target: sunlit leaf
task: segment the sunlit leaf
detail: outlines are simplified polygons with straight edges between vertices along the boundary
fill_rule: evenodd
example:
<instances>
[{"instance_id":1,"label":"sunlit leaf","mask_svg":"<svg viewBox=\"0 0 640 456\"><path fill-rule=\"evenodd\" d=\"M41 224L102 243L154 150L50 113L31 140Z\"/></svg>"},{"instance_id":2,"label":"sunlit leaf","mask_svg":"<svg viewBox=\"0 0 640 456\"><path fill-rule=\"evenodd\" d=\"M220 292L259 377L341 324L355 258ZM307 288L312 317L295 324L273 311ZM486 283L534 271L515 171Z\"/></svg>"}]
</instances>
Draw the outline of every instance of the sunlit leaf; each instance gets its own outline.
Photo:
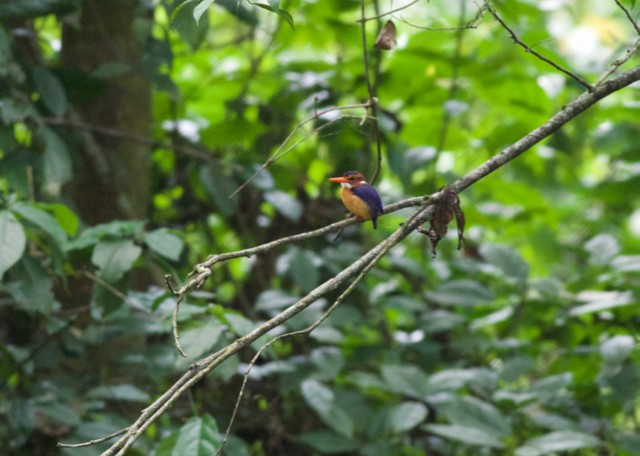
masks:
<instances>
[{"instance_id":1,"label":"sunlit leaf","mask_svg":"<svg viewBox=\"0 0 640 456\"><path fill-rule=\"evenodd\" d=\"M26 237L22 226L11 212L7 211L0 211L0 277L22 257L26 244Z\"/></svg>"},{"instance_id":2,"label":"sunlit leaf","mask_svg":"<svg viewBox=\"0 0 640 456\"><path fill-rule=\"evenodd\" d=\"M505 245L493 244L483 244L480 249L480 254L490 263L500 269L505 276L520 279L524 279L528 276L529 270L528 264L524 261L519 253L515 250Z\"/></svg>"},{"instance_id":3,"label":"sunlit leaf","mask_svg":"<svg viewBox=\"0 0 640 456\"><path fill-rule=\"evenodd\" d=\"M490 303L496 297L491 291L478 282L467 279L462 279L445 283L434 290L427 293L427 297L443 305L455 305L472 306Z\"/></svg>"},{"instance_id":4,"label":"sunlit leaf","mask_svg":"<svg viewBox=\"0 0 640 456\"><path fill-rule=\"evenodd\" d=\"M114 385L104 385L94 388L87 393L88 397L132 402L145 402L149 400L149 395L144 391L134 385L126 384L118 384Z\"/></svg>"},{"instance_id":5,"label":"sunlit leaf","mask_svg":"<svg viewBox=\"0 0 640 456\"><path fill-rule=\"evenodd\" d=\"M177 432L162 441L159 446L156 454L160 456L173 456L177 454L192 455L214 455L222 443L219 430L215 419L208 414L204 415L190 418L186 423L181 426Z\"/></svg>"},{"instance_id":6,"label":"sunlit leaf","mask_svg":"<svg viewBox=\"0 0 640 456\"><path fill-rule=\"evenodd\" d=\"M12 207L13 211L21 215L26 220L34 224L46 232L58 245L62 246L67 239L67 235L54 216L43 210L33 205L25 203L17 203Z\"/></svg>"},{"instance_id":7,"label":"sunlit leaf","mask_svg":"<svg viewBox=\"0 0 640 456\"><path fill-rule=\"evenodd\" d=\"M600 440L594 435L571 431L557 431L542 436L528 440L525 444L517 449L515 453L516 456L534 456L556 454L560 452L575 450L585 448L592 448L601 444Z\"/></svg>"},{"instance_id":8,"label":"sunlit leaf","mask_svg":"<svg viewBox=\"0 0 640 456\"><path fill-rule=\"evenodd\" d=\"M482 430L471 427L456 425L430 424L425 426L425 429L433 433L451 440L462 442L470 445L474 445L500 449L504 448L504 444L496 437L486 433Z\"/></svg>"},{"instance_id":9,"label":"sunlit leaf","mask_svg":"<svg viewBox=\"0 0 640 456\"><path fill-rule=\"evenodd\" d=\"M155 252L171 260L176 261L178 260L185 244L180 238L166 229L161 228L159 229L145 233L144 240L147 245Z\"/></svg>"},{"instance_id":10,"label":"sunlit leaf","mask_svg":"<svg viewBox=\"0 0 640 456\"><path fill-rule=\"evenodd\" d=\"M113 241L100 241L95 247L91 259L92 263L99 267L99 276L103 279L109 282L114 282L120 279L132 268L134 263L140 255L142 251L141 247L135 245L133 241L129 240L115 240Z\"/></svg>"}]
</instances>

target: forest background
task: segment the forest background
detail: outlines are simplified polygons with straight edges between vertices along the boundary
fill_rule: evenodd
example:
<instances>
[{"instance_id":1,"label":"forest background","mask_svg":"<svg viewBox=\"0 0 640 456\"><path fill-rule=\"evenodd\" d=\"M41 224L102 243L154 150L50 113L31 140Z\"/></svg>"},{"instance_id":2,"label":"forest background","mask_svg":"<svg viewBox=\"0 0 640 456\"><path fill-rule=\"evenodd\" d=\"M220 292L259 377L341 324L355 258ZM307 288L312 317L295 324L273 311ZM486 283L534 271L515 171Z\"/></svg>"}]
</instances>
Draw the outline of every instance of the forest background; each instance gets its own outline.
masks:
<instances>
[{"instance_id":1,"label":"forest background","mask_svg":"<svg viewBox=\"0 0 640 456\"><path fill-rule=\"evenodd\" d=\"M212 454L240 455L311 454L414 455L640 455L640 356L638 348L640 277L640 125L639 8L636 0L454 1L268 1L23 0L0 3L0 445L15 455ZM378 220L378 229L349 220L329 178L356 168L373 181L389 211ZM452 222L433 256L427 219ZM398 31L381 46L373 45L389 19ZM459 251L455 216L464 214L464 247ZM124 429L126 433L85 447L57 446L93 441Z\"/></svg>"}]
</instances>

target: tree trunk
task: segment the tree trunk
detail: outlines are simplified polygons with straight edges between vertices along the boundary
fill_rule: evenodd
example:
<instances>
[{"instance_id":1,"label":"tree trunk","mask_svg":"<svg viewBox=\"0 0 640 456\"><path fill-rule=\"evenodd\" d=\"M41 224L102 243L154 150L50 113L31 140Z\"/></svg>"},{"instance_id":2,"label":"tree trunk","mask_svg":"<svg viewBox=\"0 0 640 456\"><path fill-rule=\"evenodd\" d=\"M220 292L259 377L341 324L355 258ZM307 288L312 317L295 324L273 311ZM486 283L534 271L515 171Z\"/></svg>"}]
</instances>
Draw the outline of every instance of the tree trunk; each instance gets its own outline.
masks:
<instances>
[{"instance_id":1,"label":"tree trunk","mask_svg":"<svg viewBox=\"0 0 640 456\"><path fill-rule=\"evenodd\" d=\"M129 67L125 72L117 76L100 79L104 84L103 90L89 101L77 107L81 120L92 125L132 135L148 137L151 123L150 82L141 74L140 63L145 37L140 37L134 28L138 2L134 0L82 0L79 24L68 24L64 26L62 40L62 65L90 74L105 63L123 63ZM148 213L149 191L149 146L122 136L109 135L92 131L91 140L82 142L79 148L74 178L67 191L77 210L85 222L93 224L119 219L145 219Z\"/></svg>"}]
</instances>

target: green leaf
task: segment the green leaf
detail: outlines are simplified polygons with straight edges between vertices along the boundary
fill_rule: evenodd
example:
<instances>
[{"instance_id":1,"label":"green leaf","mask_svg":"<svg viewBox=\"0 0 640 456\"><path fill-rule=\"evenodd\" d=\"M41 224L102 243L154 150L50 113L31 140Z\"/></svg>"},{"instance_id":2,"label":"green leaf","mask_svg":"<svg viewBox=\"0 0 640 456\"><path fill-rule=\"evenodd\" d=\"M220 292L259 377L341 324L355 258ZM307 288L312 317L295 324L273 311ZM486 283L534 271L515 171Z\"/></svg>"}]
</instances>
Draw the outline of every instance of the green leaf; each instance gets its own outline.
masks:
<instances>
[{"instance_id":1,"label":"green leaf","mask_svg":"<svg viewBox=\"0 0 640 456\"><path fill-rule=\"evenodd\" d=\"M22 256L26 245L26 237L22 226L11 212L7 211L0 211L0 280L8 269L12 267Z\"/></svg>"},{"instance_id":2,"label":"green leaf","mask_svg":"<svg viewBox=\"0 0 640 456\"><path fill-rule=\"evenodd\" d=\"M236 183L229 177L219 167L203 166L200 171L200 180L206 189L208 194L213 200L217 208L227 217L234 213L238 200L237 198L229 199L229 196L234 192L237 187Z\"/></svg>"},{"instance_id":3,"label":"green leaf","mask_svg":"<svg viewBox=\"0 0 640 456\"><path fill-rule=\"evenodd\" d=\"M310 359L319 374L315 377L321 380L331 380L337 377L337 376L345 365L346 362L343 353L338 348L332 347L322 347L313 350L310 355Z\"/></svg>"},{"instance_id":4,"label":"green leaf","mask_svg":"<svg viewBox=\"0 0 640 456\"><path fill-rule=\"evenodd\" d=\"M214 1L215 0L202 0L193 10L193 16L197 23L198 22L202 16L208 9Z\"/></svg>"},{"instance_id":5,"label":"green leaf","mask_svg":"<svg viewBox=\"0 0 640 456\"><path fill-rule=\"evenodd\" d=\"M285 273L289 275L304 293L310 291L317 286L320 280L319 265L320 260L315 253L295 247L290 247L287 252L278 258L277 269L280 273Z\"/></svg>"},{"instance_id":6,"label":"green leaf","mask_svg":"<svg viewBox=\"0 0 640 456\"><path fill-rule=\"evenodd\" d=\"M452 305L475 306L489 303L495 299L495 295L483 285L476 281L467 279L449 281L434 290L426 294L428 298L442 305Z\"/></svg>"},{"instance_id":7,"label":"green leaf","mask_svg":"<svg viewBox=\"0 0 640 456\"><path fill-rule=\"evenodd\" d=\"M297 440L324 454L329 454L349 452L355 452L361 445L359 442L353 439L331 431L312 431L314 432L302 433Z\"/></svg>"},{"instance_id":8,"label":"green leaf","mask_svg":"<svg viewBox=\"0 0 640 456\"><path fill-rule=\"evenodd\" d=\"M71 179L72 171L71 159L66 145L58 135L52 130L48 128L41 128L40 135L45 145L45 152L43 158L44 188L50 195L57 195L61 192L61 187Z\"/></svg>"},{"instance_id":9,"label":"green leaf","mask_svg":"<svg viewBox=\"0 0 640 456\"><path fill-rule=\"evenodd\" d=\"M640 255L622 255L615 257L612 261L611 265L616 271L625 272L636 272L640 271Z\"/></svg>"},{"instance_id":10,"label":"green leaf","mask_svg":"<svg viewBox=\"0 0 640 456\"><path fill-rule=\"evenodd\" d=\"M172 15L172 24L174 28L185 42L194 50L198 48L206 38L209 27L209 15L199 16L196 20L196 24L192 23L195 16L195 9L198 5L193 2L185 2L183 7L174 15Z\"/></svg>"},{"instance_id":11,"label":"green leaf","mask_svg":"<svg viewBox=\"0 0 640 456\"><path fill-rule=\"evenodd\" d=\"M613 364L620 363L629 357L634 348L635 344L634 337L627 335L616 335L604 341L600 344L600 354L606 362Z\"/></svg>"},{"instance_id":12,"label":"green leaf","mask_svg":"<svg viewBox=\"0 0 640 456\"><path fill-rule=\"evenodd\" d=\"M165 228L160 228L153 231L145 233L144 237L144 241L150 249L162 256L173 261L177 261L179 258L184 246L184 242L177 236L171 233Z\"/></svg>"},{"instance_id":13,"label":"green leaf","mask_svg":"<svg viewBox=\"0 0 640 456\"><path fill-rule=\"evenodd\" d=\"M589 262L595 265L608 265L611 263L611 259L620 251L620 246L616 238L611 235L606 233L602 233L594 237L585 243L584 248L590 255Z\"/></svg>"},{"instance_id":14,"label":"green leaf","mask_svg":"<svg viewBox=\"0 0 640 456\"><path fill-rule=\"evenodd\" d=\"M123 221L119 220L108 223L97 225L82 231L79 237L73 240L67 244L67 250L83 249L94 245L104 238L126 238L140 235L144 229L144 222L134 220L132 221Z\"/></svg>"},{"instance_id":15,"label":"green leaf","mask_svg":"<svg viewBox=\"0 0 640 456\"><path fill-rule=\"evenodd\" d=\"M537 456L551 454L556 454L559 452L575 450L585 448L592 448L600 445L600 440L596 437L592 435L573 431L560 431L547 434L543 436L528 440L524 445L516 449L515 456Z\"/></svg>"},{"instance_id":16,"label":"green leaf","mask_svg":"<svg viewBox=\"0 0 640 456\"><path fill-rule=\"evenodd\" d=\"M429 379L425 373L421 371L418 367L410 365L383 365L381 369L381 373L384 380L392 391L408 396L422 399L429 393L428 386Z\"/></svg>"},{"instance_id":17,"label":"green leaf","mask_svg":"<svg viewBox=\"0 0 640 456\"><path fill-rule=\"evenodd\" d=\"M428 417L428 409L424 404L417 402L407 401L399 404L388 406L377 412L373 422L374 434L391 435L397 435L409 431L418 425Z\"/></svg>"},{"instance_id":18,"label":"green leaf","mask_svg":"<svg viewBox=\"0 0 640 456\"><path fill-rule=\"evenodd\" d=\"M62 117L66 111L68 104L65 90L57 77L52 72L41 66L37 66L32 69L31 74L36 91L40 94L41 99L48 110L56 117Z\"/></svg>"},{"instance_id":19,"label":"green leaf","mask_svg":"<svg viewBox=\"0 0 640 456\"><path fill-rule=\"evenodd\" d=\"M574 307L569 310L569 315L574 316L598 312L632 304L636 302L631 291L585 291L580 293L576 296L579 301L586 302L584 304Z\"/></svg>"},{"instance_id":20,"label":"green leaf","mask_svg":"<svg viewBox=\"0 0 640 456\"><path fill-rule=\"evenodd\" d=\"M47 402L36 405L35 410L40 413L45 415L51 419L55 423L59 426L61 425L74 427L78 425L81 421L78 412L71 407L61 402Z\"/></svg>"},{"instance_id":21,"label":"green leaf","mask_svg":"<svg viewBox=\"0 0 640 456\"><path fill-rule=\"evenodd\" d=\"M285 10L281 9L280 8L277 12L277 14L294 30L295 30L295 26L293 17L290 14L290 13Z\"/></svg>"},{"instance_id":22,"label":"green leaf","mask_svg":"<svg viewBox=\"0 0 640 456\"><path fill-rule=\"evenodd\" d=\"M285 192L279 191L269 191L264 194L265 200L273 206L280 213L285 217L294 222L298 222L304 210L302 203Z\"/></svg>"},{"instance_id":23,"label":"green leaf","mask_svg":"<svg viewBox=\"0 0 640 456\"><path fill-rule=\"evenodd\" d=\"M149 394L135 386L128 384L118 384L116 385L104 385L91 389L87 394L88 398L135 402L147 402L149 399Z\"/></svg>"},{"instance_id":24,"label":"green leaf","mask_svg":"<svg viewBox=\"0 0 640 456\"><path fill-rule=\"evenodd\" d=\"M79 221L77 215L66 206L62 204L48 203L39 203L39 207L53 214L61 228L70 236L75 235L79 226Z\"/></svg>"},{"instance_id":25,"label":"green leaf","mask_svg":"<svg viewBox=\"0 0 640 456\"><path fill-rule=\"evenodd\" d=\"M529 266L517 251L510 247L500 244L483 244L480 249L480 254L487 261L502 271L505 276L520 279L526 279L529 272Z\"/></svg>"},{"instance_id":26,"label":"green leaf","mask_svg":"<svg viewBox=\"0 0 640 456\"><path fill-rule=\"evenodd\" d=\"M317 413L324 423L336 432L345 437L352 438L354 431L354 423L347 413L335 403L335 397L333 391L321 383L315 380L308 379L302 382L301 388L303 397L309 406Z\"/></svg>"},{"instance_id":27,"label":"green leaf","mask_svg":"<svg viewBox=\"0 0 640 456\"><path fill-rule=\"evenodd\" d=\"M114 241L100 241L94 248L91 260L93 264L99 267L99 277L109 282L114 282L123 277L125 273L129 271L143 250L131 240L116 240Z\"/></svg>"},{"instance_id":28,"label":"green leaf","mask_svg":"<svg viewBox=\"0 0 640 456\"><path fill-rule=\"evenodd\" d=\"M13 292L15 298L20 304L22 309L32 312L39 312L45 315L49 315L55 308L56 304L55 298L52 289L52 281L47 272L38 261L28 255L23 257L21 261L14 266L15 276L17 280L16 284L20 289Z\"/></svg>"},{"instance_id":29,"label":"green leaf","mask_svg":"<svg viewBox=\"0 0 640 456\"><path fill-rule=\"evenodd\" d=\"M25 219L39 227L53 238L53 239L60 247L66 242L67 238L66 233L51 214L35 206L35 205L23 202L19 202L12 206L12 210L20 215Z\"/></svg>"},{"instance_id":30,"label":"green leaf","mask_svg":"<svg viewBox=\"0 0 640 456\"><path fill-rule=\"evenodd\" d=\"M293 295L280 290L272 289L263 292L257 297L255 306L253 307L257 310L271 312L277 312L297 302L298 298Z\"/></svg>"},{"instance_id":31,"label":"green leaf","mask_svg":"<svg viewBox=\"0 0 640 456\"><path fill-rule=\"evenodd\" d=\"M215 320L209 320L205 323L198 324L194 327L190 327L180 331L180 340L183 348L190 358L196 358L211 350L219 340L226 328L223 324ZM180 357L179 361L184 361ZM193 361L187 361L190 363Z\"/></svg>"},{"instance_id":32,"label":"green leaf","mask_svg":"<svg viewBox=\"0 0 640 456\"><path fill-rule=\"evenodd\" d=\"M508 436L511 432L511 427L508 421L505 417L497 408L490 404L479 399L469 396L455 397L452 401L448 402L442 407L442 411L451 424L472 428L483 431L493 439L499 440Z\"/></svg>"},{"instance_id":33,"label":"green leaf","mask_svg":"<svg viewBox=\"0 0 640 456\"><path fill-rule=\"evenodd\" d=\"M423 427L433 433L449 439L465 443L467 444L500 449L504 448L504 444L498 439L493 436L486 433L482 430L471 427L456 425L429 424Z\"/></svg>"},{"instance_id":34,"label":"green leaf","mask_svg":"<svg viewBox=\"0 0 640 456\"><path fill-rule=\"evenodd\" d=\"M221 444L221 440L219 430L215 419L208 414L204 414L202 417L192 417L175 433L161 442L156 453L157 456L200 455L215 455Z\"/></svg>"}]
</instances>

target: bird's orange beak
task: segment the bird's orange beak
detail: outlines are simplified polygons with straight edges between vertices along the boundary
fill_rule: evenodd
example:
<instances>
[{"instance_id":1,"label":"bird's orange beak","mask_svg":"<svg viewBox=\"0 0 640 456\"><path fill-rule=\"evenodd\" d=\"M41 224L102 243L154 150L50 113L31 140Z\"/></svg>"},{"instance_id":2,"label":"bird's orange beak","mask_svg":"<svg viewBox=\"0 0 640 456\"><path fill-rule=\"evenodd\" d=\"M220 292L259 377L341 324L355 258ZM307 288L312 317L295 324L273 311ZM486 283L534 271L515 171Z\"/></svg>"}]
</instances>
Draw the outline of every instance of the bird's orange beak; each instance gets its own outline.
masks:
<instances>
[{"instance_id":1,"label":"bird's orange beak","mask_svg":"<svg viewBox=\"0 0 640 456\"><path fill-rule=\"evenodd\" d=\"M333 177L329 179L331 182L340 183L344 183L348 182L346 178L342 177Z\"/></svg>"}]
</instances>

